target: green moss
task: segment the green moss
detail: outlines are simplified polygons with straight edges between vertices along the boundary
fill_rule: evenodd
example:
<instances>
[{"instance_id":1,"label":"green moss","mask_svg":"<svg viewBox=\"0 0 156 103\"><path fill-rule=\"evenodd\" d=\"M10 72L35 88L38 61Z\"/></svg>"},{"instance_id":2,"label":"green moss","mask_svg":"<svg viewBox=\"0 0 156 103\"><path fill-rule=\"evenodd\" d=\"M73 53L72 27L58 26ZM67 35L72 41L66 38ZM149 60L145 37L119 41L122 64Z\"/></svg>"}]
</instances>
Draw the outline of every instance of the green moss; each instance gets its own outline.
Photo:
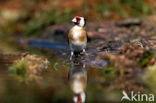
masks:
<instances>
[{"instance_id":1,"label":"green moss","mask_svg":"<svg viewBox=\"0 0 156 103\"><path fill-rule=\"evenodd\" d=\"M155 86L156 86L156 65L154 66L153 66L155 69L155 70L151 70L150 71L151 67L147 69L150 69L147 71L146 72L143 76L142 74L142 78L146 86L149 87L149 88L152 92L156 94L156 90Z\"/></svg>"},{"instance_id":2,"label":"green moss","mask_svg":"<svg viewBox=\"0 0 156 103\"><path fill-rule=\"evenodd\" d=\"M138 16L136 17L140 16L143 16L151 13L152 11L152 9L145 1L141 0L120 0L121 4L130 8L131 10L130 9L130 14L133 16Z\"/></svg>"},{"instance_id":3,"label":"green moss","mask_svg":"<svg viewBox=\"0 0 156 103\"><path fill-rule=\"evenodd\" d=\"M96 8L96 11L100 13L102 13L104 11L109 10L109 6L104 3L99 4Z\"/></svg>"},{"instance_id":4,"label":"green moss","mask_svg":"<svg viewBox=\"0 0 156 103\"><path fill-rule=\"evenodd\" d=\"M112 79L116 77L117 75L117 71L113 66L110 66L103 68L102 71L103 76L109 79Z\"/></svg>"},{"instance_id":5,"label":"green moss","mask_svg":"<svg viewBox=\"0 0 156 103\"><path fill-rule=\"evenodd\" d=\"M62 10L58 11L60 10L53 10L41 13L39 16L29 21L26 25L24 31L24 35L29 36L39 36L41 35L41 31L47 27L47 26L57 23L69 22L72 12L72 10L68 9L64 9L66 10L62 12ZM64 15L63 17L61 16Z\"/></svg>"},{"instance_id":6,"label":"green moss","mask_svg":"<svg viewBox=\"0 0 156 103\"><path fill-rule=\"evenodd\" d=\"M146 67L149 62L154 56L154 54L152 50L149 50L145 51L139 62L139 65L142 67Z\"/></svg>"},{"instance_id":7,"label":"green moss","mask_svg":"<svg viewBox=\"0 0 156 103\"><path fill-rule=\"evenodd\" d=\"M35 35L36 35L36 36L40 34L40 30L45 26L51 22L53 20L50 18L51 14L50 16L51 12L43 14L42 14L36 18L33 19L29 21L26 25L24 32L24 34L28 36Z\"/></svg>"},{"instance_id":8,"label":"green moss","mask_svg":"<svg viewBox=\"0 0 156 103\"><path fill-rule=\"evenodd\" d=\"M27 61L23 60L24 61L19 61L15 63L10 67L8 69L12 74L11 75L15 76L17 78L21 81L25 81L22 79L24 79L26 75L26 71L28 63Z\"/></svg>"},{"instance_id":9,"label":"green moss","mask_svg":"<svg viewBox=\"0 0 156 103\"><path fill-rule=\"evenodd\" d=\"M141 0L107 0L103 1L97 4L96 9L96 11L99 16L100 13L101 18L99 19L103 19L104 18L102 14L106 11L112 14L118 15L121 18L135 17L139 17L146 16L150 14L154 13L155 10L150 5L145 2L147 1Z\"/></svg>"}]
</instances>

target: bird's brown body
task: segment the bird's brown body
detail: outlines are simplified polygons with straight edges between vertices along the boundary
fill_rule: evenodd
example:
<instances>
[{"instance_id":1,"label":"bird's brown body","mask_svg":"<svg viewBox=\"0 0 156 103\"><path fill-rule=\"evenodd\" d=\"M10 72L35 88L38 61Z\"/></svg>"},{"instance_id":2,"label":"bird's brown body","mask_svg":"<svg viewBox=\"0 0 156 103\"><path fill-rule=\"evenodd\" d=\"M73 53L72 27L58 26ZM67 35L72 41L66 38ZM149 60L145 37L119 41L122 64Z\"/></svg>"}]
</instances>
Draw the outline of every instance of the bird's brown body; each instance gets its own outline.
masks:
<instances>
[{"instance_id":1,"label":"bird's brown body","mask_svg":"<svg viewBox=\"0 0 156 103\"><path fill-rule=\"evenodd\" d=\"M84 27L86 23L86 19L84 17L76 16L72 19L72 21L75 25L75 26L71 28L68 35L69 43L71 51L71 58L69 59L72 59L73 55L76 55L82 52L82 50L84 54L85 52L85 51L87 43L87 33L85 29L84 28Z\"/></svg>"},{"instance_id":2,"label":"bird's brown body","mask_svg":"<svg viewBox=\"0 0 156 103\"><path fill-rule=\"evenodd\" d=\"M86 42L87 40L87 34L84 28L82 28L79 30L78 30L74 28L72 28L69 33L69 38L70 42L74 43L75 42ZM79 32L80 34L78 38L76 40L74 37L74 32Z\"/></svg>"},{"instance_id":3,"label":"bird's brown body","mask_svg":"<svg viewBox=\"0 0 156 103\"><path fill-rule=\"evenodd\" d=\"M74 26L69 32L68 36L69 40L70 48L71 46L72 51L76 52L80 52L84 50L82 49L85 49L87 44L87 33L83 27Z\"/></svg>"}]
</instances>

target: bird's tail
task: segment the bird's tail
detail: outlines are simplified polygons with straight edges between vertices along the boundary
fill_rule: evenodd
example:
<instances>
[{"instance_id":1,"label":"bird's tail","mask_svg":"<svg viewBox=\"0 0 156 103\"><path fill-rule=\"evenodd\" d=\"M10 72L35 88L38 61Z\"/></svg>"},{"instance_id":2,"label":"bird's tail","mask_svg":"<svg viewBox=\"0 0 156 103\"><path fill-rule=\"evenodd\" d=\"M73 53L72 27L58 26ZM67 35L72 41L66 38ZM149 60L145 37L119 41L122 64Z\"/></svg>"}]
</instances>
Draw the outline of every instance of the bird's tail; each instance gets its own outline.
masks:
<instances>
[{"instance_id":1,"label":"bird's tail","mask_svg":"<svg viewBox=\"0 0 156 103\"><path fill-rule=\"evenodd\" d=\"M78 57L83 55L83 52L82 54L83 51L74 51L75 58L76 57Z\"/></svg>"}]
</instances>

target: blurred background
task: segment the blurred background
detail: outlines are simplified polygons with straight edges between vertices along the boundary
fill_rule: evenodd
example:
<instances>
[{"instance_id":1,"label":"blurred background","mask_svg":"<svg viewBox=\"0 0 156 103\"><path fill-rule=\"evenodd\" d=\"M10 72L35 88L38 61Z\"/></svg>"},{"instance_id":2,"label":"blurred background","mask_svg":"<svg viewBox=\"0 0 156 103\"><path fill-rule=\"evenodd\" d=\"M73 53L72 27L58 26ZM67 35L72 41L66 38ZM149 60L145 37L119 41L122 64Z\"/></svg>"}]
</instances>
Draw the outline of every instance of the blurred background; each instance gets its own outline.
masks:
<instances>
[{"instance_id":1,"label":"blurred background","mask_svg":"<svg viewBox=\"0 0 156 103\"><path fill-rule=\"evenodd\" d=\"M11 34L14 35L23 35L30 36L39 35L39 31L44 27L51 24L60 23L70 23L71 19L72 18L76 15L84 16L85 17L90 21L94 21L99 22L109 20L116 20L130 18L135 18L137 17L142 18L154 14L156 8L156 4L154 0L134 0L136 1L128 0L43 0L12 0L1 0L0 3L0 29L0 36Z\"/></svg>"},{"instance_id":2,"label":"blurred background","mask_svg":"<svg viewBox=\"0 0 156 103\"><path fill-rule=\"evenodd\" d=\"M66 44L66 41L61 38L65 37L67 30L72 26L71 21L72 18L77 15L87 17L87 22L92 23L89 30L92 31L92 28L96 29L99 27L94 28L94 24L109 22L115 21L126 20L130 18L145 19L149 17L155 18L156 4L155 0L0 0L0 53L1 57L0 62L0 103L49 103L72 102L73 93L70 88L68 84L68 73L71 67L70 63L66 63L66 57L57 57L61 52L58 53L51 50L36 48L29 47L29 45L24 45L30 40L38 40L57 42ZM88 66L90 67L86 67L89 80L88 79L87 96L87 102L90 103L109 103L114 102L119 103L122 95L121 91L128 86L130 86L130 90L143 90L144 86L146 82L140 85L136 79L137 83L133 83L133 79L128 81L125 79L123 80L124 76L119 73L122 72L121 68L125 68L119 66L120 70L114 70L114 67L110 66L103 70L96 69L100 67L92 67ZM42 67L42 64L38 67L31 69L32 63L30 67L31 72L24 69L26 65L30 64L28 61L34 62L35 60L45 62L42 57L42 56L47 58L50 63L49 69L44 69L42 73L37 69ZM13 60L19 58L20 55L27 59L19 63L16 62L12 67ZM144 81L148 81L147 77L148 78L154 78L153 74L145 77ZM148 93L152 91L155 85L149 83L152 89L146 92ZM25 57L24 52L29 52L29 54ZM149 54L151 60L151 55L156 55L150 52ZM122 81L126 81L127 81L125 86ZM57 36L53 34L62 34ZM5 56L3 54L12 54ZM65 55L69 55L69 53L65 53ZM24 64L26 60L28 64ZM152 68L156 68L155 64ZM156 80L152 79L155 83ZM112 61L115 62L114 58ZM140 73L136 70L135 72ZM60 30L59 32L56 28ZM36 63L41 64L41 62ZM3 65L6 63L8 65Z\"/></svg>"}]
</instances>

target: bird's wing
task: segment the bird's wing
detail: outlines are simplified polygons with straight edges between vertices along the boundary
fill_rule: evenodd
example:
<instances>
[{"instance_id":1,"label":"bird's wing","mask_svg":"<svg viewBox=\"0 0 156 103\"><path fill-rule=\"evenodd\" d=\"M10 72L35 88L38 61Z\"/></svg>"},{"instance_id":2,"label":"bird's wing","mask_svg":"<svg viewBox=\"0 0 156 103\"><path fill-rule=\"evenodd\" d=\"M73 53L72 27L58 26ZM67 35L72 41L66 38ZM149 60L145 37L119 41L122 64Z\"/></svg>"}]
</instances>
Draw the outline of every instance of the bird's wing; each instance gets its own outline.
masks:
<instances>
[{"instance_id":1,"label":"bird's wing","mask_svg":"<svg viewBox=\"0 0 156 103\"><path fill-rule=\"evenodd\" d=\"M87 42L90 42L91 40L91 39L88 35L87 30L86 32L86 28L84 28L84 30L86 33L87 38Z\"/></svg>"},{"instance_id":2,"label":"bird's wing","mask_svg":"<svg viewBox=\"0 0 156 103\"><path fill-rule=\"evenodd\" d=\"M67 38L66 38L68 45L69 43L69 36L71 32L71 30L68 30Z\"/></svg>"},{"instance_id":3,"label":"bird's wing","mask_svg":"<svg viewBox=\"0 0 156 103\"><path fill-rule=\"evenodd\" d=\"M89 38L87 31L86 33L87 37L87 42L90 42L91 40L90 36Z\"/></svg>"},{"instance_id":4,"label":"bird's wing","mask_svg":"<svg viewBox=\"0 0 156 103\"><path fill-rule=\"evenodd\" d=\"M70 29L68 33L68 43L69 45L70 41L69 39L73 39L72 33L73 33L72 29Z\"/></svg>"}]
</instances>

